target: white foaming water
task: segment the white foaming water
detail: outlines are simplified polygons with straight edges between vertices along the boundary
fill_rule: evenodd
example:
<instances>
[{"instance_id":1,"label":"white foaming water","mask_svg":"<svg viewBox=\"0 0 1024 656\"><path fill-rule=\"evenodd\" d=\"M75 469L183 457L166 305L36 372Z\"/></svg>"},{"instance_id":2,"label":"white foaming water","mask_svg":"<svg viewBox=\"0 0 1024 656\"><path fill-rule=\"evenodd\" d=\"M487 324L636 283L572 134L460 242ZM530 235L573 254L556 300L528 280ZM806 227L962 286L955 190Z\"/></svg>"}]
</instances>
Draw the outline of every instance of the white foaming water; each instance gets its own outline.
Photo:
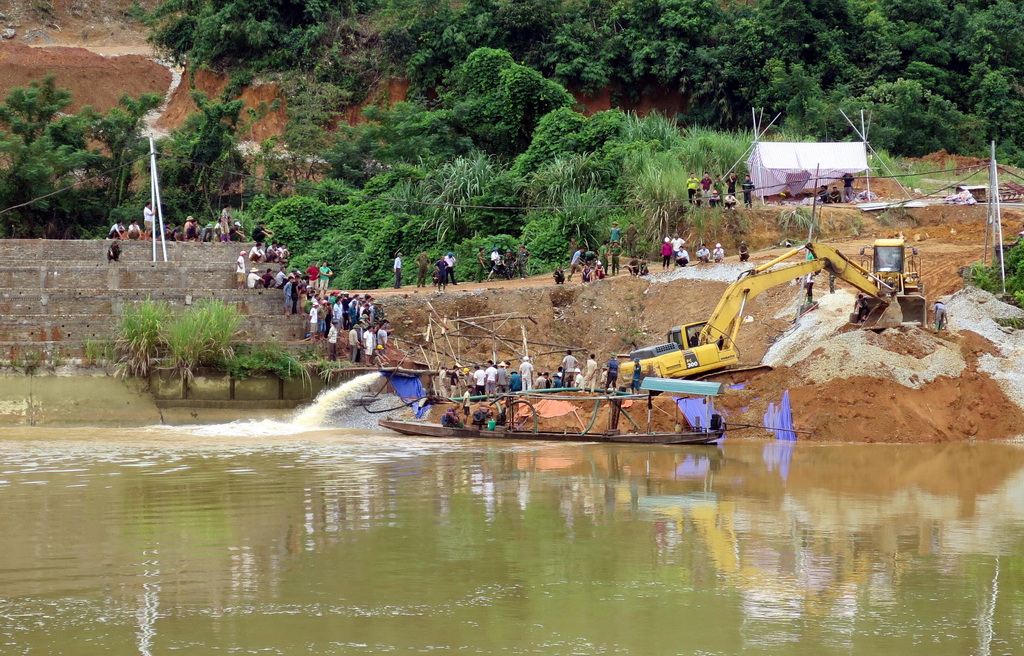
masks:
<instances>
[{"instance_id":1,"label":"white foaming water","mask_svg":"<svg viewBox=\"0 0 1024 656\"><path fill-rule=\"evenodd\" d=\"M365 374L336 387L324 390L316 398L311 405L301 410L291 421L291 425L306 428L315 428L324 426L329 416L347 408L350 400L359 396L368 391L372 385L380 380L381 374L374 372Z\"/></svg>"}]
</instances>

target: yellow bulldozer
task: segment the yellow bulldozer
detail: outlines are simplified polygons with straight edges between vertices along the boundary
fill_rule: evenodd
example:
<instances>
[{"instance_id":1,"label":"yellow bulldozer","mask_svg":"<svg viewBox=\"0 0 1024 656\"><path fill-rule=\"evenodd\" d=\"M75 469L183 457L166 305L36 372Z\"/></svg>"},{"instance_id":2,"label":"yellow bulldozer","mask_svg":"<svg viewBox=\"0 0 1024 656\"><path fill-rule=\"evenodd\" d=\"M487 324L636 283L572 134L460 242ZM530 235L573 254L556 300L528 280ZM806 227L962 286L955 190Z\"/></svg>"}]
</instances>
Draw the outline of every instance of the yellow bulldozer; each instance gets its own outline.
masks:
<instances>
[{"instance_id":1,"label":"yellow bulldozer","mask_svg":"<svg viewBox=\"0 0 1024 656\"><path fill-rule=\"evenodd\" d=\"M879 280L895 290L895 298L900 307L904 322L927 325L927 306L920 268L920 257L916 248L907 246L903 238L875 240L872 246L861 248L862 267L868 269ZM869 298L868 303L873 311L880 301L876 298Z\"/></svg>"},{"instance_id":2,"label":"yellow bulldozer","mask_svg":"<svg viewBox=\"0 0 1024 656\"><path fill-rule=\"evenodd\" d=\"M835 249L822 244L809 243L744 273L728 287L708 320L675 327L669 331L667 343L638 349L630 353L629 360L620 367L620 378L628 381L638 360L644 374L668 378L690 377L735 365L739 361L736 341L748 301L768 289L809 274L826 271L854 286L871 302L870 311L861 326L874 329L897 327L904 322L901 297L914 288L908 284L918 279L905 274L905 261L898 252L887 250L887 243L875 244L876 263L881 257L880 276L852 261ZM796 263L786 263L807 251L809 258ZM927 311L922 295L919 308ZM913 320L918 321L919 317L913 314Z\"/></svg>"}]
</instances>

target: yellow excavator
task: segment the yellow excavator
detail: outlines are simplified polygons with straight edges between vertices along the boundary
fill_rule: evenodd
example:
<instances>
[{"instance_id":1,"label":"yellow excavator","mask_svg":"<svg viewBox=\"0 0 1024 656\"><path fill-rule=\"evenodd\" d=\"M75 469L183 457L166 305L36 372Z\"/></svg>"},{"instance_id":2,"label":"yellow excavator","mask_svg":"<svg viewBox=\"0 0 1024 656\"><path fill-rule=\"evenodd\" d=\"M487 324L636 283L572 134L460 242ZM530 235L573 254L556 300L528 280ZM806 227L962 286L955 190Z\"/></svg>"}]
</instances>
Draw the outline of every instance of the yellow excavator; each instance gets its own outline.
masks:
<instances>
[{"instance_id":1,"label":"yellow excavator","mask_svg":"<svg viewBox=\"0 0 1024 656\"><path fill-rule=\"evenodd\" d=\"M738 361L738 352L735 344L748 302L771 287L824 270L851 284L874 302L862 326L875 329L898 327L904 322L901 306L897 299L899 288L850 260L835 249L822 244L809 243L746 272L727 288L710 318L706 321L677 326L669 331L667 343L634 350L620 368L620 381L631 378L637 359L645 375L672 378L689 377L735 365ZM787 260L805 252L809 254L804 261L779 267Z\"/></svg>"}]
</instances>

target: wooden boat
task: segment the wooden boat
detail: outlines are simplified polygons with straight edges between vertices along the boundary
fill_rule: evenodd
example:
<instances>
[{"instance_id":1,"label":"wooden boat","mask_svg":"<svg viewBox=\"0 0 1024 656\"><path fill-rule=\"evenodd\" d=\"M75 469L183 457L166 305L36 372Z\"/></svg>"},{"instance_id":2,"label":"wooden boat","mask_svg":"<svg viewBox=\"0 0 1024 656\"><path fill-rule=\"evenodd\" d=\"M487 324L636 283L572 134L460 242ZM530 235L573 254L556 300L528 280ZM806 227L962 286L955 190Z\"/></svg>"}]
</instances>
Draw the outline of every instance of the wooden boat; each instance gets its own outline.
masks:
<instances>
[{"instance_id":1,"label":"wooden boat","mask_svg":"<svg viewBox=\"0 0 1024 656\"><path fill-rule=\"evenodd\" d=\"M448 438L541 440L546 441L638 443L651 444L708 444L721 438L725 431L724 426L717 430L706 430L672 433L621 433L617 431L570 433L522 430L516 430L497 425L494 430L482 429L475 427L446 427L436 423L416 420L380 420L380 426L404 435L414 436Z\"/></svg>"},{"instance_id":2,"label":"wooden boat","mask_svg":"<svg viewBox=\"0 0 1024 656\"><path fill-rule=\"evenodd\" d=\"M721 393L722 385L718 383L664 379L649 377L643 380L641 388L647 395L605 395L593 397L570 397L572 401L594 400L594 417L596 419L600 403L605 402L611 407L610 424L606 430L593 430L594 420L582 432L568 431L558 432L538 430L538 414L531 401L541 397L558 398L551 394L531 392L506 395L492 401L507 416L513 416L512 408L522 403L532 410L532 428L529 420L518 426L507 424L488 426L467 425L458 427L420 420L380 420L380 426L404 435L445 438L538 440L566 442L601 442L647 444L709 444L722 438L726 429L725 423L714 411L710 398ZM622 408L624 400L639 399L650 401L654 393L671 392L703 397L700 416L688 417L686 430L674 432L650 431L650 403L648 403L647 431ZM619 419L624 415L635 431L623 431L619 429Z\"/></svg>"}]
</instances>

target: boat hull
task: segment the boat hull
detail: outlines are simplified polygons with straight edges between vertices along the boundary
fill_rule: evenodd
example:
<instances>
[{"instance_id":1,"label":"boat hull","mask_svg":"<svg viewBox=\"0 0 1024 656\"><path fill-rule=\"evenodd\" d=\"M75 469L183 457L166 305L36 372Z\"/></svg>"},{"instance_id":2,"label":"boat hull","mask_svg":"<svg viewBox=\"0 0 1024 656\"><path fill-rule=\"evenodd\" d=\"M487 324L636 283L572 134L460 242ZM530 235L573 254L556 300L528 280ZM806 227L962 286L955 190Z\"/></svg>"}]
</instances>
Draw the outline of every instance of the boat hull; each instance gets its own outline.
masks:
<instances>
[{"instance_id":1,"label":"boat hull","mask_svg":"<svg viewBox=\"0 0 1024 656\"><path fill-rule=\"evenodd\" d=\"M380 426L401 434L411 436L446 438L531 440L566 442L596 442L650 444L708 444L721 438L725 430L670 433L568 433L517 431L498 426L494 431L472 427L446 427L438 424L418 421L380 420Z\"/></svg>"}]
</instances>

